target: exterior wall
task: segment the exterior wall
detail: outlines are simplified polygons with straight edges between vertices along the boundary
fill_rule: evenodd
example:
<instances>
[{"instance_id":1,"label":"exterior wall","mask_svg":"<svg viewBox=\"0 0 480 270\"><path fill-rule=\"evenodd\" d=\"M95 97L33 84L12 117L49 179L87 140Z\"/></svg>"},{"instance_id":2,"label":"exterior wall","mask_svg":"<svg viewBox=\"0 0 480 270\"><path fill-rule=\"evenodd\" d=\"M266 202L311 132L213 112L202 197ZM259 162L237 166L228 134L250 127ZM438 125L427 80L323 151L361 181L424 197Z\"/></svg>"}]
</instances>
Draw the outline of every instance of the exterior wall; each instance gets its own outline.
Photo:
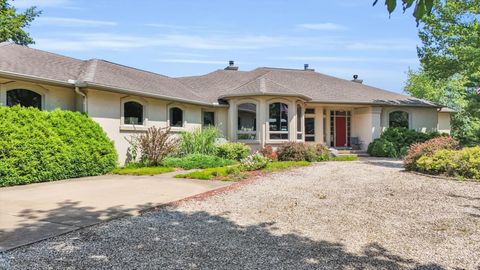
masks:
<instances>
[{"instance_id":1,"label":"exterior wall","mask_svg":"<svg viewBox=\"0 0 480 270\"><path fill-rule=\"evenodd\" d=\"M66 110L76 110L76 103L77 95L72 88L53 86L44 84L40 84L32 83L24 81L14 81L0 78L0 105L6 105L7 97L7 91L15 89L26 89L37 93L42 96L42 109L45 110L50 111L58 108Z\"/></svg>"},{"instance_id":2,"label":"exterior wall","mask_svg":"<svg viewBox=\"0 0 480 270\"><path fill-rule=\"evenodd\" d=\"M138 134L153 126L160 127L166 127L169 123L168 110L172 107L178 107L182 109L184 113L184 127L172 127L171 131L176 133L202 127L202 106L182 104L162 100L132 96L117 93L88 89L88 112L92 119L99 123L109 137L114 141L119 157L120 165L125 162L127 150L129 146L127 139L134 135ZM122 119L123 103L132 100L141 103L144 107L144 125L124 125ZM225 108L216 118L225 119ZM222 121L221 126L224 125Z\"/></svg>"},{"instance_id":3,"label":"exterior wall","mask_svg":"<svg viewBox=\"0 0 480 270\"><path fill-rule=\"evenodd\" d=\"M382 131L389 127L389 114L394 111L406 111L409 115L409 128L415 130L419 132L430 132L437 131L438 123L438 113L437 108L427 108L405 107L385 107L382 111L381 119L382 119L381 123Z\"/></svg>"},{"instance_id":4,"label":"exterior wall","mask_svg":"<svg viewBox=\"0 0 480 270\"><path fill-rule=\"evenodd\" d=\"M447 112L439 112L438 115L438 125L437 129L439 131L437 132L450 134L451 130L451 114Z\"/></svg>"}]
</instances>

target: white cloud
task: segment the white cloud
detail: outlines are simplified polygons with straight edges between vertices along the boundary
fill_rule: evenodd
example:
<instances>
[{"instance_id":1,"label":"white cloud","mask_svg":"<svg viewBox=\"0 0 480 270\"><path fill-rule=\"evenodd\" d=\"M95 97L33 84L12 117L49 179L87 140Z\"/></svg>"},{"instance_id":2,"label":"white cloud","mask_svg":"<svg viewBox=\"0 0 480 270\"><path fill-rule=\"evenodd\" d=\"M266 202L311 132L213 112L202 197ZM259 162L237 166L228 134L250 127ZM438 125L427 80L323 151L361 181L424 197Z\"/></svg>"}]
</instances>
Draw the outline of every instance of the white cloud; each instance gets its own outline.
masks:
<instances>
[{"instance_id":1,"label":"white cloud","mask_svg":"<svg viewBox=\"0 0 480 270\"><path fill-rule=\"evenodd\" d=\"M371 39L373 40L363 41L352 42L346 45L346 49L353 50L360 50L364 51L373 50L383 50L381 51L390 50L399 50L412 51L416 50L416 46L418 42L414 40L402 39Z\"/></svg>"},{"instance_id":2,"label":"white cloud","mask_svg":"<svg viewBox=\"0 0 480 270\"><path fill-rule=\"evenodd\" d=\"M20 8L27 8L32 6L43 7L66 7L72 4L70 0L18 0L20 1L15 1L12 3L15 7Z\"/></svg>"},{"instance_id":3,"label":"white cloud","mask_svg":"<svg viewBox=\"0 0 480 270\"><path fill-rule=\"evenodd\" d=\"M179 63L184 64L182 63L189 64L214 64L216 65L229 63L227 61L209 60L189 59L155 59L154 61L158 62L171 63Z\"/></svg>"},{"instance_id":4,"label":"white cloud","mask_svg":"<svg viewBox=\"0 0 480 270\"><path fill-rule=\"evenodd\" d=\"M408 64L414 64L418 63L418 58L389 58L367 57L348 57L326 56L293 56L283 58L287 60L302 61L322 62L335 63L353 63L353 62L357 63L372 62L385 63Z\"/></svg>"},{"instance_id":5,"label":"white cloud","mask_svg":"<svg viewBox=\"0 0 480 270\"><path fill-rule=\"evenodd\" d=\"M276 47L290 45L294 44L292 40L283 37L267 36L260 35L256 36L229 36L211 35L207 36L191 35L180 35L144 36L138 36L98 33L76 33L56 36L62 36L62 39L56 37L52 38L37 38L35 47L47 50L72 51L82 51L100 49L112 49L117 50L133 48L152 47L166 47L190 49L215 50L249 50Z\"/></svg>"},{"instance_id":6,"label":"white cloud","mask_svg":"<svg viewBox=\"0 0 480 270\"><path fill-rule=\"evenodd\" d=\"M328 30L330 31L335 30L333 31L345 30L348 28L344 26L339 24L331 23L315 23L313 24L301 24L297 25L297 27L309 30Z\"/></svg>"},{"instance_id":7,"label":"white cloud","mask_svg":"<svg viewBox=\"0 0 480 270\"><path fill-rule=\"evenodd\" d=\"M115 22L110 21L92 20L78 19L74 18L54 17L40 17L35 21L40 24L53 25L57 26L72 27L90 27L111 26L115 26L118 24Z\"/></svg>"}]
</instances>

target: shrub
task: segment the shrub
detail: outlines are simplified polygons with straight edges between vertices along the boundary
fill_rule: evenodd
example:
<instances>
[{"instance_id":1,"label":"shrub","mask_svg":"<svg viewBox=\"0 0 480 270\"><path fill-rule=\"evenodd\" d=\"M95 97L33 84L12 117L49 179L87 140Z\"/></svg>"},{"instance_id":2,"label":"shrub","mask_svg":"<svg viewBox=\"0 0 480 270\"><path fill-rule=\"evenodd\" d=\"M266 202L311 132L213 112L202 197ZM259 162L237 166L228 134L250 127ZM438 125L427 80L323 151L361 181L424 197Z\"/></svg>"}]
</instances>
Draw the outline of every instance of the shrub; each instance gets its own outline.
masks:
<instances>
[{"instance_id":1,"label":"shrub","mask_svg":"<svg viewBox=\"0 0 480 270\"><path fill-rule=\"evenodd\" d=\"M325 161L330 159L330 152L328 148L328 147L324 144L321 143L316 145L316 154L315 161Z\"/></svg>"},{"instance_id":2,"label":"shrub","mask_svg":"<svg viewBox=\"0 0 480 270\"><path fill-rule=\"evenodd\" d=\"M398 153L393 143L387 140L380 138L379 139L375 139L371 144L369 144L367 152L372 156L379 157L398 157Z\"/></svg>"},{"instance_id":3,"label":"shrub","mask_svg":"<svg viewBox=\"0 0 480 270\"><path fill-rule=\"evenodd\" d=\"M267 164L269 160L269 159L258 153L253 153L255 154L250 155L244 159L241 160L241 170L251 171L260 169L264 168Z\"/></svg>"},{"instance_id":4,"label":"shrub","mask_svg":"<svg viewBox=\"0 0 480 270\"><path fill-rule=\"evenodd\" d=\"M278 155L276 151L274 151L273 147L269 145L268 145L259 150L259 153L263 155L265 157L273 161L274 161L278 160Z\"/></svg>"},{"instance_id":5,"label":"shrub","mask_svg":"<svg viewBox=\"0 0 480 270\"><path fill-rule=\"evenodd\" d=\"M175 157L168 157L162 161L162 165L168 167L173 167L187 169L187 170L192 169L201 169L219 167L230 165L234 164L234 161L225 159L215 156L200 154L190 154L181 158Z\"/></svg>"},{"instance_id":6,"label":"shrub","mask_svg":"<svg viewBox=\"0 0 480 270\"><path fill-rule=\"evenodd\" d=\"M217 151L216 141L220 136L220 132L217 128L213 127L207 127L209 128L197 129L193 131L185 132L181 133L180 143L178 153L181 157L189 154L198 154L215 155Z\"/></svg>"},{"instance_id":7,"label":"shrub","mask_svg":"<svg viewBox=\"0 0 480 270\"><path fill-rule=\"evenodd\" d=\"M236 142L237 143L230 142L226 142L217 146L217 154L219 157L231 160L235 160L239 161L242 159L246 158L250 153L250 147L247 145L242 143Z\"/></svg>"},{"instance_id":8,"label":"shrub","mask_svg":"<svg viewBox=\"0 0 480 270\"><path fill-rule=\"evenodd\" d=\"M315 146L309 146L304 143L298 142L286 142L279 146L277 152L278 156L278 160L283 161L303 161L301 160L310 161L314 161L317 155L317 150Z\"/></svg>"},{"instance_id":9,"label":"shrub","mask_svg":"<svg viewBox=\"0 0 480 270\"><path fill-rule=\"evenodd\" d=\"M112 141L108 139L101 127L88 116L77 112L56 110L51 112L41 111L35 108L11 107L0 107L0 186L5 186L55 180L78 177L104 174L109 172L117 166L117 155Z\"/></svg>"},{"instance_id":10,"label":"shrub","mask_svg":"<svg viewBox=\"0 0 480 270\"><path fill-rule=\"evenodd\" d=\"M425 155L420 157L416 162L416 167L419 171L434 174L441 174L458 177L476 179L480 180L480 146L475 147L464 148L460 150L450 150L446 149L437 151L431 155Z\"/></svg>"},{"instance_id":11,"label":"shrub","mask_svg":"<svg viewBox=\"0 0 480 270\"><path fill-rule=\"evenodd\" d=\"M421 169L417 167L417 160L424 156L429 156L433 155L436 151L446 149L455 149L459 148L459 142L451 137L447 136L440 137L434 138L422 143L418 143L411 145L406 156L404 158L404 162L406 170L417 170Z\"/></svg>"},{"instance_id":12,"label":"shrub","mask_svg":"<svg viewBox=\"0 0 480 270\"><path fill-rule=\"evenodd\" d=\"M138 142L138 146L140 150L141 156L141 162L149 166L158 166L163 159L174 151L177 145L177 140L170 135L170 127L166 128L162 128L150 127L146 133L142 134L137 137Z\"/></svg>"},{"instance_id":13,"label":"shrub","mask_svg":"<svg viewBox=\"0 0 480 270\"><path fill-rule=\"evenodd\" d=\"M425 133L405 128L389 128L383 132L380 138L374 140L368 147L367 151L371 156L386 157L399 157L404 156L407 152L409 146L415 143L424 142L432 138L437 137L442 135L437 132Z\"/></svg>"}]
</instances>

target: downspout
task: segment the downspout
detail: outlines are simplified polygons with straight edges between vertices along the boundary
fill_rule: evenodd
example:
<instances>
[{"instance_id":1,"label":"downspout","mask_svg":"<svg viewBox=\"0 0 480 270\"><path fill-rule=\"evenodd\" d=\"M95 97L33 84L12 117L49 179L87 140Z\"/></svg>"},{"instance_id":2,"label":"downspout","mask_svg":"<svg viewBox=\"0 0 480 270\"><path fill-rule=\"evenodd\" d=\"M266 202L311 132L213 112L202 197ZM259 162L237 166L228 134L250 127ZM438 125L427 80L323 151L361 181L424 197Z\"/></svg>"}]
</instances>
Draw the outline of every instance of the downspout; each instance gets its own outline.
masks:
<instances>
[{"instance_id":1,"label":"downspout","mask_svg":"<svg viewBox=\"0 0 480 270\"><path fill-rule=\"evenodd\" d=\"M80 89L80 88L87 87L87 83L83 81L73 80L68 80L68 82L74 85L74 89L75 93L76 93L83 97L82 105L82 109L84 113L87 113L87 95L83 92Z\"/></svg>"}]
</instances>

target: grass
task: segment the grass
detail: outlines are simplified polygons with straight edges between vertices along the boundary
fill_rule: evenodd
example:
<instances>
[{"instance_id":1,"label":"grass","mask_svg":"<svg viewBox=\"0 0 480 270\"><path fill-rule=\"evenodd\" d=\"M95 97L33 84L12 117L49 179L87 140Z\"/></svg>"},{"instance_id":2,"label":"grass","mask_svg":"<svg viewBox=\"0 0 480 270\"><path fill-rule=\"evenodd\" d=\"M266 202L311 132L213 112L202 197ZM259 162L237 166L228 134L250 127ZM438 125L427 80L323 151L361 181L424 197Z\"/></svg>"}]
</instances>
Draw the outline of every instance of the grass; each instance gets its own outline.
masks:
<instances>
[{"instance_id":1,"label":"grass","mask_svg":"<svg viewBox=\"0 0 480 270\"><path fill-rule=\"evenodd\" d=\"M354 155L344 155L340 156L332 157L328 160L333 161L356 161L358 160L358 156Z\"/></svg>"},{"instance_id":2,"label":"grass","mask_svg":"<svg viewBox=\"0 0 480 270\"><path fill-rule=\"evenodd\" d=\"M269 162L266 167L262 169L262 171L267 172L272 172L282 170L293 167L298 167L309 166L311 163L307 161L275 161L273 162Z\"/></svg>"},{"instance_id":3,"label":"grass","mask_svg":"<svg viewBox=\"0 0 480 270\"><path fill-rule=\"evenodd\" d=\"M184 174L180 174L175 176L177 178L187 178L194 179L207 180L216 179L226 181L231 181L241 179L246 177L245 173L241 172L239 166L223 166L225 167L210 168L192 172Z\"/></svg>"},{"instance_id":4,"label":"grass","mask_svg":"<svg viewBox=\"0 0 480 270\"><path fill-rule=\"evenodd\" d=\"M136 176L147 175L154 175L161 174L174 171L174 169L170 167L125 167L123 168L118 168L112 171L113 174L124 175L132 175Z\"/></svg>"},{"instance_id":5,"label":"grass","mask_svg":"<svg viewBox=\"0 0 480 270\"><path fill-rule=\"evenodd\" d=\"M166 167L171 167L182 168L187 170L194 169L202 169L220 167L231 165L236 162L231 160L221 158L216 156L200 154L191 154L184 157L168 157L162 161L162 165Z\"/></svg>"}]
</instances>

